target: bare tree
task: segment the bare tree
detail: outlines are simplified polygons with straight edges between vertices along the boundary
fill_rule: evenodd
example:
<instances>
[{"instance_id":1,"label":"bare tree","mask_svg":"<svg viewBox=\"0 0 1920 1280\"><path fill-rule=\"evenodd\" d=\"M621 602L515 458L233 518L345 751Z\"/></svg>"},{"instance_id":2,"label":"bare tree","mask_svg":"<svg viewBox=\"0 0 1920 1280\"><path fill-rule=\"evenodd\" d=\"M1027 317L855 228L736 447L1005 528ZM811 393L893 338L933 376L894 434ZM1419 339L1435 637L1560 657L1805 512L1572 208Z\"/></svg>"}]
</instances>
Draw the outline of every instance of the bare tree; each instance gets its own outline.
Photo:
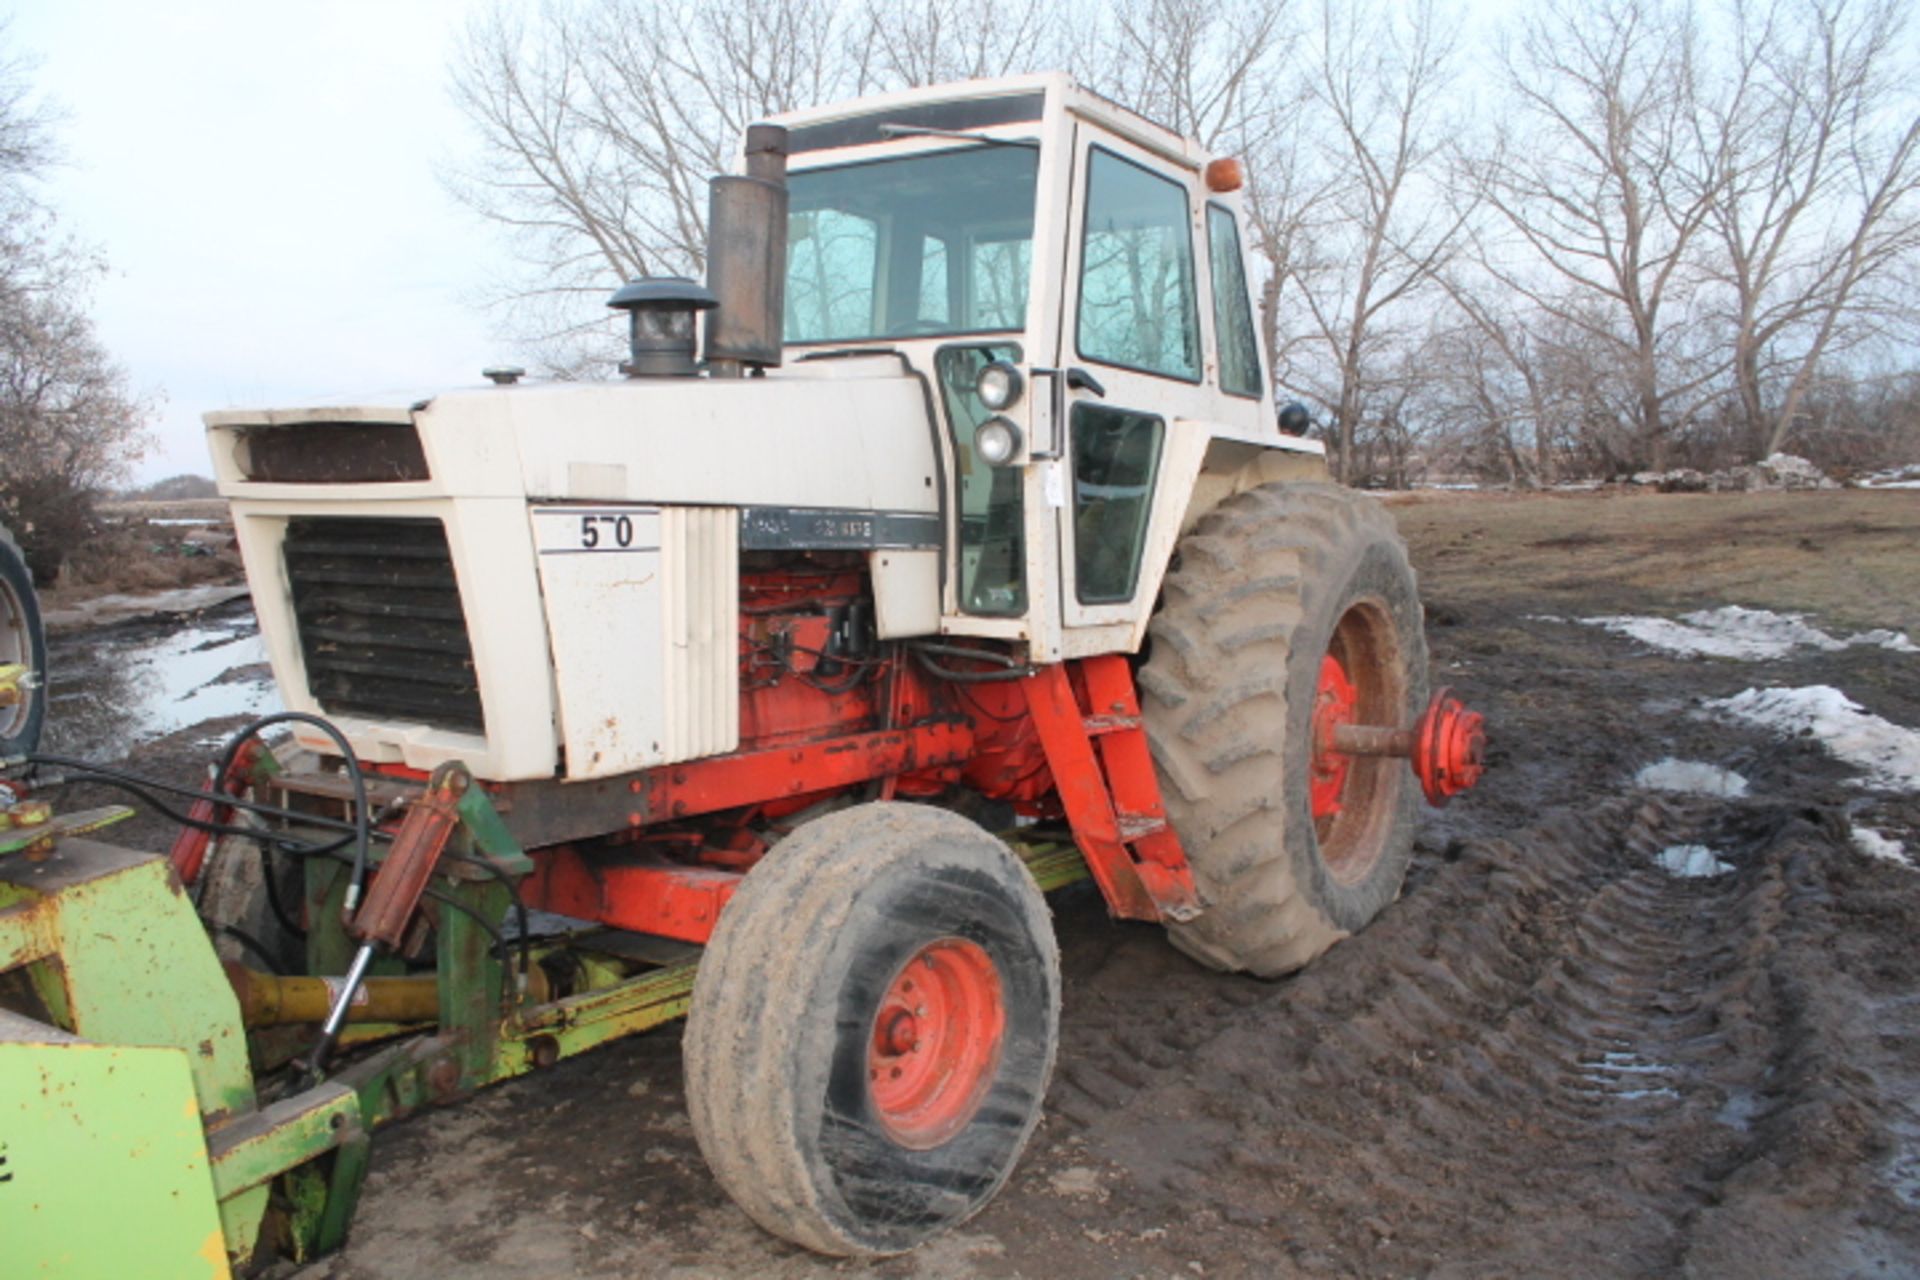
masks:
<instances>
[{"instance_id":1,"label":"bare tree","mask_svg":"<svg viewBox=\"0 0 1920 1280\"><path fill-rule=\"evenodd\" d=\"M815 0L752 0L733 6L646 3L642 0L619 0L598 6L555 4L532 20L504 3L472 21L452 71L453 96L479 137L479 163L445 175L450 190L475 211L507 230L525 268L522 279L491 299L511 309L520 337L544 348L550 362L565 367L578 360L569 347L582 330L596 330L602 316L585 300L605 295L608 283L640 275L700 271L704 262L705 178L723 169L745 121L859 84L819 68L843 65L831 43L844 27L832 6Z\"/></svg>"},{"instance_id":2,"label":"bare tree","mask_svg":"<svg viewBox=\"0 0 1920 1280\"><path fill-rule=\"evenodd\" d=\"M1611 358L1617 376L1631 391L1633 451L1644 462L1662 464L1672 421L1690 412L1725 362L1699 350L1689 323L1700 280L1695 243L1703 234L1722 174L1686 144L1695 96L1697 28L1689 11L1668 8L1662 0L1594 0L1576 9L1561 0L1550 0L1522 21L1519 38L1501 51L1514 117L1498 131L1496 149L1467 163L1472 181L1507 233L1505 240L1481 240L1480 262L1489 277Z\"/></svg>"},{"instance_id":3,"label":"bare tree","mask_svg":"<svg viewBox=\"0 0 1920 1280\"><path fill-rule=\"evenodd\" d=\"M1715 273L1726 287L1732 378L1747 448L1755 459L1782 449L1795 429L1824 360L1849 341L1873 332L1899 294L1878 287L1920 247L1920 97L1913 89L1918 68L1900 57L1906 7L1891 0L1788 0L1764 5L1735 0L1733 49L1723 92L1700 104L1697 149L1724 157L1726 174L1706 191L1709 223L1722 258Z\"/></svg>"},{"instance_id":4,"label":"bare tree","mask_svg":"<svg viewBox=\"0 0 1920 1280\"><path fill-rule=\"evenodd\" d=\"M1243 152L1264 142L1285 102L1285 53L1294 33L1291 0L1122 0L1109 6L1082 6L1072 24L1084 36L1067 47L1071 69L1078 79L1162 124L1219 152Z\"/></svg>"},{"instance_id":5,"label":"bare tree","mask_svg":"<svg viewBox=\"0 0 1920 1280\"><path fill-rule=\"evenodd\" d=\"M1319 354L1309 387L1334 410L1330 433L1337 476L1352 481L1354 451L1370 388L1377 381L1391 381L1374 373L1399 336L1388 325L1395 313L1408 313L1451 260L1461 241L1467 213L1445 188L1443 168L1449 136L1446 95L1457 49L1450 17L1426 0L1409 7L1327 2L1322 5L1308 68L1323 179L1305 211L1297 238L1308 251L1290 264L1296 296L1310 321L1309 335Z\"/></svg>"},{"instance_id":6,"label":"bare tree","mask_svg":"<svg viewBox=\"0 0 1920 1280\"><path fill-rule=\"evenodd\" d=\"M864 47L875 82L894 87L919 87L1003 75L1014 69L1039 69L1065 63L1062 37L1067 10L1044 0L921 0L914 4L890 3L886 0L866 0Z\"/></svg>"},{"instance_id":7,"label":"bare tree","mask_svg":"<svg viewBox=\"0 0 1920 1280\"><path fill-rule=\"evenodd\" d=\"M518 332L562 372L579 367L578 338L603 324L597 303L611 281L641 275L704 270L707 179L729 168L748 123L779 112L952 77L1002 74L1045 48L1051 11L1036 0L925 0L909 8L871 0L863 9L829 0L745 0L727 5L668 0L615 0L595 5L559 0L532 17L504 2L471 23L452 69L452 94L477 133L477 162L445 176L448 186L467 206L508 231L522 260L523 277L491 300L511 310Z\"/></svg>"},{"instance_id":8,"label":"bare tree","mask_svg":"<svg viewBox=\"0 0 1920 1280\"><path fill-rule=\"evenodd\" d=\"M59 233L52 211L41 201L34 184L55 158L50 113L34 104L25 64L6 50L7 30L0 24L0 239L0 515L18 536L37 575L50 580L69 546L92 522L92 499L102 487L122 478L147 445L149 406L128 391L125 375L101 346L86 310L88 284L101 267L96 256Z\"/></svg>"},{"instance_id":9,"label":"bare tree","mask_svg":"<svg viewBox=\"0 0 1920 1280\"><path fill-rule=\"evenodd\" d=\"M1440 383L1440 392L1472 442L1470 451L1483 463L1475 469L1485 471L1487 462L1495 462L1509 484L1546 484L1556 478L1555 435L1561 416L1546 364L1540 357L1541 339L1531 323L1533 315L1514 306L1506 291L1487 287L1484 275L1469 285L1458 271L1443 273L1439 279L1464 323L1447 328L1431 345L1429 367Z\"/></svg>"}]
</instances>

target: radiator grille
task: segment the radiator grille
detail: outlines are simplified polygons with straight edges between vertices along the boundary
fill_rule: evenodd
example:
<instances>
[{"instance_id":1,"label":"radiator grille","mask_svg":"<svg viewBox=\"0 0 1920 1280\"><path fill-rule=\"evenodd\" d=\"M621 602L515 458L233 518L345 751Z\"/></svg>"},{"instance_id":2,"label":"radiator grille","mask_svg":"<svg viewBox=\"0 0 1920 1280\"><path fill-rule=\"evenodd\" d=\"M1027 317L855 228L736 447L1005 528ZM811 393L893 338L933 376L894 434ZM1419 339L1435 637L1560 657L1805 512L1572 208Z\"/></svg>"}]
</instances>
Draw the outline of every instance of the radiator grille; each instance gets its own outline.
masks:
<instances>
[{"instance_id":1,"label":"radiator grille","mask_svg":"<svg viewBox=\"0 0 1920 1280\"><path fill-rule=\"evenodd\" d=\"M300 518L289 520L283 547L311 694L326 711L419 721L437 726L482 732L484 725L474 663L445 531L438 519Z\"/></svg>"}]
</instances>

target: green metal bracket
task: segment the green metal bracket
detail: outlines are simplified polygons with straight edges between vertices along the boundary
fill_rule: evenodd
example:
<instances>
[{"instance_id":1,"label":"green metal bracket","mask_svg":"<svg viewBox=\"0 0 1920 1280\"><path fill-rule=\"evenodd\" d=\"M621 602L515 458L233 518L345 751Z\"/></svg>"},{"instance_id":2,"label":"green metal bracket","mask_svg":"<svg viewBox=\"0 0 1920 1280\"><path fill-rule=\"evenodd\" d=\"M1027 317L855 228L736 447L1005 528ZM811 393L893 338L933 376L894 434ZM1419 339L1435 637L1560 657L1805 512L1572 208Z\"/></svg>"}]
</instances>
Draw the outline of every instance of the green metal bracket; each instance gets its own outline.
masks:
<instances>
[{"instance_id":1,"label":"green metal bracket","mask_svg":"<svg viewBox=\"0 0 1920 1280\"><path fill-rule=\"evenodd\" d=\"M437 933L441 1029L455 1040L459 1092L471 1091L496 1079L494 1063L505 988L505 964L494 948L494 936L480 921L495 925L504 917L510 898L503 885L490 881L461 883L450 888L450 897L467 910L441 909Z\"/></svg>"},{"instance_id":2,"label":"green metal bracket","mask_svg":"<svg viewBox=\"0 0 1920 1280\"><path fill-rule=\"evenodd\" d=\"M534 870L534 864L511 835L503 820L482 787L475 785L464 791L458 806L458 812L476 850L490 859L507 875L517 877L529 874Z\"/></svg>"},{"instance_id":3,"label":"green metal bracket","mask_svg":"<svg viewBox=\"0 0 1920 1280\"><path fill-rule=\"evenodd\" d=\"M341 1084L324 1083L240 1118L212 1132L208 1138L215 1189L222 1200L254 1186L265 1184L280 1173L317 1157L359 1133L359 1100L355 1091Z\"/></svg>"},{"instance_id":4,"label":"green metal bracket","mask_svg":"<svg viewBox=\"0 0 1920 1280\"><path fill-rule=\"evenodd\" d=\"M370 1159L371 1143L367 1133L357 1132L339 1146L333 1155L333 1167L328 1180L328 1194L313 1241L314 1253L326 1253L339 1249L345 1242L348 1228L356 1208Z\"/></svg>"}]
</instances>

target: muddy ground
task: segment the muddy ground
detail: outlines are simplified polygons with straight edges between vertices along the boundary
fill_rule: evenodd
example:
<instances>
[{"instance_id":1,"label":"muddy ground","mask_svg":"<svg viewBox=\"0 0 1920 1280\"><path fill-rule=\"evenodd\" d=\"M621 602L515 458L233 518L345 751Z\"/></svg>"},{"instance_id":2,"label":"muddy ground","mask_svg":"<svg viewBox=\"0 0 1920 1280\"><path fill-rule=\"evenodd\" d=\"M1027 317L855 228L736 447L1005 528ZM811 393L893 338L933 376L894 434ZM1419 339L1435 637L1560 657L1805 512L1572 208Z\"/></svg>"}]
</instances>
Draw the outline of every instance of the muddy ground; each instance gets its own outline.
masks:
<instances>
[{"instance_id":1,"label":"muddy ground","mask_svg":"<svg viewBox=\"0 0 1920 1280\"><path fill-rule=\"evenodd\" d=\"M1813 737L1782 739L1709 716L1703 702L1753 687L1831 685L1895 725L1920 726L1920 655L1864 646L1758 662L1676 657L1570 618L1622 613L1670 615L1723 604L1805 611L1830 629L1901 628L1920 641L1920 494L1843 492L1776 495L1450 496L1396 507L1423 578L1435 675L1490 716L1493 767L1484 785L1426 823L1402 900L1303 974L1274 984L1210 974L1173 952L1153 927L1113 924L1084 885L1055 896L1066 978L1061 1054L1044 1124L1003 1196L962 1230L909 1256L871 1265L821 1260L759 1233L706 1174L683 1112L676 1029L640 1037L383 1133L349 1249L303 1272L310 1280L426 1276L1221 1276L1909 1276L1920 1266L1920 871L1859 852L1851 833L1864 825L1920 853L1920 796L1868 790ZM1635 772L1668 756L1713 763L1749 781L1744 798L1707 798L1636 790ZM189 771L206 727L190 725L141 744L136 762ZM1730 871L1678 879L1657 864L1664 848L1707 845ZM98 660L100 635L86 632L60 644L69 660Z\"/></svg>"}]
</instances>

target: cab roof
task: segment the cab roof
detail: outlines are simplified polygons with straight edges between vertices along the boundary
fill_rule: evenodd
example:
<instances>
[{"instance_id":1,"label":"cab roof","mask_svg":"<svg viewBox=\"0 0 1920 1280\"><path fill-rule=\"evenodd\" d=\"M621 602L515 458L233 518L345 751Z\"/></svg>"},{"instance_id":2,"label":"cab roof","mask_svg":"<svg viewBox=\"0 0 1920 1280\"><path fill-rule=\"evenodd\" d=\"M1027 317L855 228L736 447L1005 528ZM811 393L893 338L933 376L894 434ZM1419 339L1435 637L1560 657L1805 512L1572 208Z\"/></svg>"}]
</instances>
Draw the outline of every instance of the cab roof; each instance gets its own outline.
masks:
<instances>
[{"instance_id":1,"label":"cab roof","mask_svg":"<svg viewBox=\"0 0 1920 1280\"><path fill-rule=\"evenodd\" d=\"M790 155L798 159L812 152L835 151L896 140L879 130L885 124L962 132L1029 123L1039 125L1050 106L1122 136L1182 166L1198 170L1210 157L1205 148L1171 129L1082 86L1062 71L973 80L875 95L773 115L767 121L788 128Z\"/></svg>"}]
</instances>

